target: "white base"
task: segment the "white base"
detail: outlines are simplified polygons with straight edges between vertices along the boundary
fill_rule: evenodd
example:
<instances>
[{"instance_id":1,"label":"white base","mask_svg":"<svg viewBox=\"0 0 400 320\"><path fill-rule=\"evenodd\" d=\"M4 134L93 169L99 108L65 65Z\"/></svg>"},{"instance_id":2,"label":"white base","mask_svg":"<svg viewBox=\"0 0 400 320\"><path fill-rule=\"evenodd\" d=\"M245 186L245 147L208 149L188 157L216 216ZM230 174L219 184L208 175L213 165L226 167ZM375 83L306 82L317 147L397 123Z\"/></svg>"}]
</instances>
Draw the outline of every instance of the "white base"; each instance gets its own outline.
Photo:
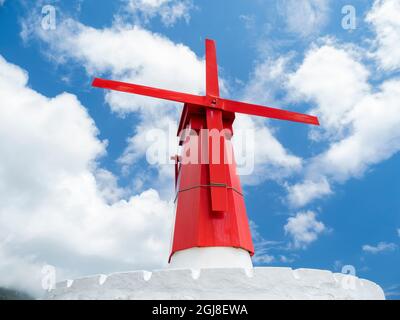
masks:
<instances>
[{"instance_id":1,"label":"white base","mask_svg":"<svg viewBox=\"0 0 400 320\"><path fill-rule=\"evenodd\" d=\"M241 248L225 247L195 247L189 249L178 251L173 254L169 266L170 269L191 269L214 268L240 268L249 269L253 268L251 258L249 252Z\"/></svg>"},{"instance_id":2,"label":"white base","mask_svg":"<svg viewBox=\"0 0 400 320\"><path fill-rule=\"evenodd\" d=\"M55 289L48 293L45 299L183 299L302 299L376 299L380 300L385 299L382 289L375 283L352 276L322 270L308 269L300 269L264 267L255 269L227 268L211 268L199 270L181 269L170 269L151 272L139 271L112 274L108 276L100 275L58 283Z\"/></svg>"}]
</instances>

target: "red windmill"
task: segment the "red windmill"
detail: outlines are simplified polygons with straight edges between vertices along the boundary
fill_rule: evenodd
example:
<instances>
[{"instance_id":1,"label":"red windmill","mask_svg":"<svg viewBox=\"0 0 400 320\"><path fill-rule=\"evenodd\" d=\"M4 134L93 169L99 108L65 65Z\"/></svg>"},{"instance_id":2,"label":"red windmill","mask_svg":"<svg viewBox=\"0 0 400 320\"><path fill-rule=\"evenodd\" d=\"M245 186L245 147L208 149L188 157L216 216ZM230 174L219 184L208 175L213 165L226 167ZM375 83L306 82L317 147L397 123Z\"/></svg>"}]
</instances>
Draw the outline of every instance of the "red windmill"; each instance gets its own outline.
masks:
<instances>
[{"instance_id":1,"label":"red windmill","mask_svg":"<svg viewBox=\"0 0 400 320\"><path fill-rule=\"evenodd\" d=\"M246 253L248 257L254 254L254 250L241 187L239 178L236 173L236 166L234 161L226 163L226 139L230 139L230 135L220 134L218 142L210 135L199 134L204 129L222 132L226 129L231 131L236 112L240 113L271 118L319 125L317 117L289 111L224 99L219 94L218 71L215 44L213 40L206 40L206 96L200 96L127 83L95 78L92 85L98 87L184 103L178 130L178 135L185 154L189 145L185 129L189 129L198 134L198 154L206 152L206 160L198 163L188 163L180 162L180 157L176 156L175 174L176 196L176 215L170 260L179 253L194 248L237 248ZM193 255L189 255L188 259L192 259Z\"/></svg>"}]
</instances>

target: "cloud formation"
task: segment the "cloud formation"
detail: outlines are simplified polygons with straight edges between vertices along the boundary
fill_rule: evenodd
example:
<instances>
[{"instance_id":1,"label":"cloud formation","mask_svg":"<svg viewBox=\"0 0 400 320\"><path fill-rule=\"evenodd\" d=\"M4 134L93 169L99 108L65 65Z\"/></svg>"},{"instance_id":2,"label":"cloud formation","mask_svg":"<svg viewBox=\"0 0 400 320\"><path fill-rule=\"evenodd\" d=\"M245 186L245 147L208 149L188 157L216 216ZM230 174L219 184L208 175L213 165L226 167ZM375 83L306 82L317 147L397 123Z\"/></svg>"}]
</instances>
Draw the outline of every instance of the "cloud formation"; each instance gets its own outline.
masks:
<instances>
[{"instance_id":1,"label":"cloud formation","mask_svg":"<svg viewBox=\"0 0 400 320\"><path fill-rule=\"evenodd\" d=\"M400 22L399 18L400 10L400 2L396 0L376 0L373 5L372 9L368 13L366 17L366 21L371 24L372 27L376 34L376 38L374 42L375 47L374 56L378 61L380 68L386 71L390 71L399 70L400 66L400 46L398 45L400 42Z\"/></svg>"},{"instance_id":2,"label":"cloud formation","mask_svg":"<svg viewBox=\"0 0 400 320\"><path fill-rule=\"evenodd\" d=\"M400 98L399 85L400 78L395 74L387 73L384 81L375 81L376 75L384 72L397 70L400 61L399 42L399 23L396 17L400 15L399 1L385 0L376 0L366 16L366 22L372 26L376 37L362 44L365 47L358 47L352 43L341 43L333 37L319 38L307 49L299 64L294 64L295 58L292 53L273 59L269 58L257 62L250 81L247 86L246 95L250 100L258 99L270 104L278 97L285 102L311 106L306 112L319 116L321 127L310 127L309 138L318 145L319 153L303 159L297 156L299 166L281 166L278 170L290 172L283 177L290 178L299 173L300 180L292 179L283 184L288 191L287 200L289 205L295 207L303 207L316 200L333 194L336 185L341 184L352 178L361 178L373 166L395 155L400 149L399 142L400 129L399 108L395 100ZM302 6L311 10L319 8L325 12L329 12L329 1L317 1L312 4L308 1L298 2L286 1L281 9L302 11ZM300 21L296 28L300 33L307 29ZM296 20L297 14L288 17ZM379 64L373 65L374 58ZM290 149L285 152L290 157ZM299 16L307 17L306 13ZM269 174L272 170L262 174ZM263 182L259 178L257 183Z\"/></svg>"},{"instance_id":3,"label":"cloud formation","mask_svg":"<svg viewBox=\"0 0 400 320\"><path fill-rule=\"evenodd\" d=\"M343 183L349 179L361 177L371 166L389 158L400 150L400 107L397 102L400 96L400 78L389 79L374 87L369 84L369 71L359 60L357 53L347 47L330 42L321 46L313 48L309 51L300 67L289 76L289 85L293 99L300 98L315 104L311 111L320 117L322 125L320 129L311 132L311 138L320 141L328 141L328 149L306 161L304 181L288 187L289 192L288 199L290 204L297 207L306 205L313 200L331 193L333 183Z\"/></svg>"},{"instance_id":4,"label":"cloud formation","mask_svg":"<svg viewBox=\"0 0 400 320\"><path fill-rule=\"evenodd\" d=\"M285 0L279 3L278 8L283 18L285 19L286 27L289 32L297 34L303 37L309 37L307 36L318 34L327 23L329 19L329 0L304 0L300 1L296 0Z\"/></svg>"},{"instance_id":5,"label":"cloud formation","mask_svg":"<svg viewBox=\"0 0 400 320\"><path fill-rule=\"evenodd\" d=\"M379 242L376 246L370 245L364 245L362 246L362 250L367 253L376 254L383 252L389 251L393 251L397 249L397 245L393 243L381 242Z\"/></svg>"},{"instance_id":6,"label":"cloud formation","mask_svg":"<svg viewBox=\"0 0 400 320\"><path fill-rule=\"evenodd\" d=\"M53 98L49 98L28 87L28 72L0 57L0 95L2 103L0 110L0 190L0 285L10 285L34 290L40 288L40 271L43 264L53 264L57 269L60 278L96 273L101 271L160 267L166 263L170 236L172 215L171 204L161 199L156 191L150 189L138 194L130 194L125 198L121 198L121 193L112 174L97 166L97 159L106 153L106 144L97 138L98 130L86 110L73 94L63 93Z\"/></svg>"},{"instance_id":7,"label":"cloud formation","mask_svg":"<svg viewBox=\"0 0 400 320\"><path fill-rule=\"evenodd\" d=\"M124 8L127 15L124 19L130 19L135 18L135 23L145 22L146 23L153 18L159 16L163 24L168 27L174 25L178 20L183 19L188 23L190 19L190 12L194 7L194 6L191 0L122 0L126 3Z\"/></svg>"},{"instance_id":8,"label":"cloud formation","mask_svg":"<svg viewBox=\"0 0 400 320\"><path fill-rule=\"evenodd\" d=\"M285 233L291 237L293 241L292 243L294 248L306 248L310 244L315 241L322 232L326 231L326 228L324 224L316 219L316 214L312 211L305 211L303 212L299 212L293 217L288 218L287 222L284 228Z\"/></svg>"}]
</instances>

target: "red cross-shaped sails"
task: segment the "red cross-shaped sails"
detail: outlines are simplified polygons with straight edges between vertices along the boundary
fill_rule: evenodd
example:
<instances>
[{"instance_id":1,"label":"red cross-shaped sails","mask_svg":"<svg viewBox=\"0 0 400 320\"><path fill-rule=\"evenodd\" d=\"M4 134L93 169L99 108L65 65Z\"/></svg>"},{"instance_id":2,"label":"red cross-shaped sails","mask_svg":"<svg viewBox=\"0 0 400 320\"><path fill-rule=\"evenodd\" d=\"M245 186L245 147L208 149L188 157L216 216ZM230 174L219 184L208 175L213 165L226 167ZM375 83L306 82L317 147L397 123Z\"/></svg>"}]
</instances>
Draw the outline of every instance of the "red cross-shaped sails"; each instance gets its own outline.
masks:
<instances>
[{"instance_id":1,"label":"red cross-shaped sails","mask_svg":"<svg viewBox=\"0 0 400 320\"><path fill-rule=\"evenodd\" d=\"M174 101L192 105L196 105L204 108L206 115L206 125L209 130L214 129L223 130L223 113L239 113L276 119L298 122L315 125L319 125L317 117L300 113L258 105L225 99L220 97L215 42L207 39L206 42L206 95L202 96L184 93L161 89L145 86L122 82L95 78L92 85L96 87L108 89ZM209 161L209 177L211 197L211 205L212 211L225 211L227 207L227 179L225 171L224 160L224 139L223 141L220 156L220 161ZM212 150L212 139L208 150ZM208 156L212 159L212 153Z\"/></svg>"}]
</instances>

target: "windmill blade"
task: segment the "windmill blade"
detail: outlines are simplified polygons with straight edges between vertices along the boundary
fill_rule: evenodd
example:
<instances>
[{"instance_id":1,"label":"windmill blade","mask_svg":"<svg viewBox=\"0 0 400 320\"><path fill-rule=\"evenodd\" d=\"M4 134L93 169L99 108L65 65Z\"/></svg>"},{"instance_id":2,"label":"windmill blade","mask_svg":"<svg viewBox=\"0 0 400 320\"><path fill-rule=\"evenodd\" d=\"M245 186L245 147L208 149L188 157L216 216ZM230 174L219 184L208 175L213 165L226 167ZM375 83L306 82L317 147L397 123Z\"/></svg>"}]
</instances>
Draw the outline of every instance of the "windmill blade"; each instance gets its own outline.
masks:
<instances>
[{"instance_id":1,"label":"windmill blade","mask_svg":"<svg viewBox=\"0 0 400 320\"><path fill-rule=\"evenodd\" d=\"M209 165L209 180L211 196L211 206L213 212L227 211L227 181L225 159L225 136L220 134L223 128L222 111L214 109L208 108L206 110L206 117L208 132L208 143ZM220 159L213 159L216 154ZM216 136L212 137L214 133Z\"/></svg>"},{"instance_id":2,"label":"windmill blade","mask_svg":"<svg viewBox=\"0 0 400 320\"><path fill-rule=\"evenodd\" d=\"M139 85L122 82L118 81L108 80L99 78L95 78L93 81L92 86L101 88L130 93L147 96L155 98L163 99L178 102L187 103L199 105L204 105L205 98L201 96L161 89Z\"/></svg>"},{"instance_id":3,"label":"windmill blade","mask_svg":"<svg viewBox=\"0 0 400 320\"><path fill-rule=\"evenodd\" d=\"M215 42L209 39L206 39L206 95L212 96L219 97L218 69L216 53L216 49Z\"/></svg>"},{"instance_id":4,"label":"windmill blade","mask_svg":"<svg viewBox=\"0 0 400 320\"><path fill-rule=\"evenodd\" d=\"M223 110L231 112L243 113L244 114L259 116L290 121L303 123L315 125L320 125L317 117L305 114L274 108L258 105L224 99L220 99Z\"/></svg>"}]
</instances>

